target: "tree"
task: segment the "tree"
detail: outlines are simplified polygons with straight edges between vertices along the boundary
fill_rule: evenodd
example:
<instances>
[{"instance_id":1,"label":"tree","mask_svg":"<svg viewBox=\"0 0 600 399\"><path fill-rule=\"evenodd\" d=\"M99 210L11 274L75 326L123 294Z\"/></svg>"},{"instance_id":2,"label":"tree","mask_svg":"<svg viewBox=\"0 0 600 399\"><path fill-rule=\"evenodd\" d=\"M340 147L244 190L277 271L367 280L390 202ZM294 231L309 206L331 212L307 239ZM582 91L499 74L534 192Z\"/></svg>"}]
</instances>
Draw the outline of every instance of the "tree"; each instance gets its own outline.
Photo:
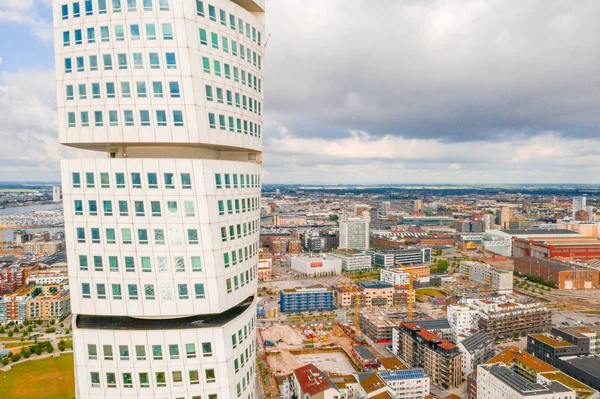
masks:
<instances>
[{"instance_id":1,"label":"tree","mask_svg":"<svg viewBox=\"0 0 600 399\"><path fill-rule=\"evenodd\" d=\"M66 348L66 343L65 341L61 339L58 344L58 348L61 352L65 350Z\"/></svg>"},{"instance_id":2,"label":"tree","mask_svg":"<svg viewBox=\"0 0 600 399\"><path fill-rule=\"evenodd\" d=\"M31 352L29 348L22 348L21 351L22 356L27 359L28 358L31 356Z\"/></svg>"},{"instance_id":3,"label":"tree","mask_svg":"<svg viewBox=\"0 0 600 399\"><path fill-rule=\"evenodd\" d=\"M15 334L11 331L8 332L8 337L13 337L13 334Z\"/></svg>"},{"instance_id":4,"label":"tree","mask_svg":"<svg viewBox=\"0 0 600 399\"><path fill-rule=\"evenodd\" d=\"M0 362L5 366L8 365L9 361L10 361L8 357L4 357Z\"/></svg>"},{"instance_id":5,"label":"tree","mask_svg":"<svg viewBox=\"0 0 600 399\"><path fill-rule=\"evenodd\" d=\"M17 354L13 354L11 358L12 362L16 362L20 360L21 356L20 353L15 353Z\"/></svg>"}]
</instances>

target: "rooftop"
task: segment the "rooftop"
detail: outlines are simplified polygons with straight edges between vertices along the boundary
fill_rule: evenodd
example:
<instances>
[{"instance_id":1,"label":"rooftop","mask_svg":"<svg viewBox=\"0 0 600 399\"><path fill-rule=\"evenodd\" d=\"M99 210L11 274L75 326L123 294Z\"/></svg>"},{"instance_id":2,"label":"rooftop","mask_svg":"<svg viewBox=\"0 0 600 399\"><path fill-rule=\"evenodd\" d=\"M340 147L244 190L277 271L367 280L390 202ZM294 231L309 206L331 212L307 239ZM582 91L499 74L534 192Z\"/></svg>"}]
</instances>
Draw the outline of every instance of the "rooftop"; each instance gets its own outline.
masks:
<instances>
[{"instance_id":1,"label":"rooftop","mask_svg":"<svg viewBox=\"0 0 600 399\"><path fill-rule=\"evenodd\" d=\"M367 346L363 345L354 345L353 349L362 359L367 360L372 360L377 361L377 357L369 350Z\"/></svg>"},{"instance_id":2,"label":"rooftop","mask_svg":"<svg viewBox=\"0 0 600 399\"><path fill-rule=\"evenodd\" d=\"M539 341L556 348L561 347L574 347L576 346L571 343L545 334L532 334L529 336Z\"/></svg>"},{"instance_id":3,"label":"rooftop","mask_svg":"<svg viewBox=\"0 0 600 399\"><path fill-rule=\"evenodd\" d=\"M407 368L397 357L393 356L391 357L381 357L380 356L379 361L382 367L389 371L393 371L406 370Z\"/></svg>"},{"instance_id":4,"label":"rooftop","mask_svg":"<svg viewBox=\"0 0 600 399\"><path fill-rule=\"evenodd\" d=\"M566 235L581 236L581 234L571 230L567 229L555 229L551 230L545 229L508 229L506 230L500 230L503 232L510 235L536 235L540 236L547 235L545 236L552 235Z\"/></svg>"},{"instance_id":5,"label":"rooftop","mask_svg":"<svg viewBox=\"0 0 600 399\"><path fill-rule=\"evenodd\" d=\"M478 331L465 339L461 341L460 346L461 345L470 353L474 353L480 350L493 344L494 340L483 331Z\"/></svg>"},{"instance_id":6,"label":"rooftop","mask_svg":"<svg viewBox=\"0 0 600 399\"><path fill-rule=\"evenodd\" d=\"M511 346L498 354L487 362L489 364L501 362L509 366L516 362L519 362L526 365L537 373L557 371L557 369L532 355L519 349L515 346Z\"/></svg>"},{"instance_id":7,"label":"rooftop","mask_svg":"<svg viewBox=\"0 0 600 399\"><path fill-rule=\"evenodd\" d=\"M337 390L337 388L327 376L313 364L308 364L293 371L303 393L311 396L311 397L329 389L333 389Z\"/></svg>"},{"instance_id":8,"label":"rooftop","mask_svg":"<svg viewBox=\"0 0 600 399\"><path fill-rule=\"evenodd\" d=\"M514 260L524 261L535 265L558 271L561 271L577 269L588 269L582 266L568 263L553 259L532 257L521 257Z\"/></svg>"},{"instance_id":9,"label":"rooftop","mask_svg":"<svg viewBox=\"0 0 600 399\"><path fill-rule=\"evenodd\" d=\"M381 378L386 381L390 381L411 379L415 379L424 378L428 376L424 369L408 369L406 370L391 370L380 372L378 373Z\"/></svg>"},{"instance_id":10,"label":"rooftop","mask_svg":"<svg viewBox=\"0 0 600 399\"><path fill-rule=\"evenodd\" d=\"M431 331L448 330L451 328L449 321L445 317L440 319L422 320L418 320L406 321L403 323L409 323L418 325L420 327Z\"/></svg>"},{"instance_id":11,"label":"rooftop","mask_svg":"<svg viewBox=\"0 0 600 399\"><path fill-rule=\"evenodd\" d=\"M497 364L487 364L480 367L488 370L492 375L506 385L519 393L523 396L535 396L545 394L552 392L568 392L571 390L560 383L554 382L551 383L546 386L536 383L531 382L525 378L509 369L505 365Z\"/></svg>"},{"instance_id":12,"label":"rooftop","mask_svg":"<svg viewBox=\"0 0 600 399\"><path fill-rule=\"evenodd\" d=\"M381 289L392 288L395 286L392 284L387 282L376 280L372 280L370 281L360 282L358 286L364 289Z\"/></svg>"},{"instance_id":13,"label":"rooftop","mask_svg":"<svg viewBox=\"0 0 600 399\"><path fill-rule=\"evenodd\" d=\"M591 355L593 356L571 356L561 357L560 359L565 362L586 373L590 374L596 378L600 378L600 357Z\"/></svg>"}]
</instances>

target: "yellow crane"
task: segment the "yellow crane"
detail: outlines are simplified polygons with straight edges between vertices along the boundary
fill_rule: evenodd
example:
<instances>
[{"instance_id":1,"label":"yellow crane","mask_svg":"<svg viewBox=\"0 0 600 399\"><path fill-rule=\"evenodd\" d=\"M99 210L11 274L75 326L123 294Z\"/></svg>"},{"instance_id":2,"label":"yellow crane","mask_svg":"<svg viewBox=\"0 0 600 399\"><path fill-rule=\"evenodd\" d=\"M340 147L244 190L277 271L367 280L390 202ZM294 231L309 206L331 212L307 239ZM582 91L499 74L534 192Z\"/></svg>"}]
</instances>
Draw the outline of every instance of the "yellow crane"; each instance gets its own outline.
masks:
<instances>
[{"instance_id":1,"label":"yellow crane","mask_svg":"<svg viewBox=\"0 0 600 399\"><path fill-rule=\"evenodd\" d=\"M413 270L413 266L408 267L399 262L396 263L404 269L409 275L408 293L407 298L408 311L407 318L409 320L411 320L413 316L413 308L415 297L414 289L413 285L414 279Z\"/></svg>"}]
</instances>

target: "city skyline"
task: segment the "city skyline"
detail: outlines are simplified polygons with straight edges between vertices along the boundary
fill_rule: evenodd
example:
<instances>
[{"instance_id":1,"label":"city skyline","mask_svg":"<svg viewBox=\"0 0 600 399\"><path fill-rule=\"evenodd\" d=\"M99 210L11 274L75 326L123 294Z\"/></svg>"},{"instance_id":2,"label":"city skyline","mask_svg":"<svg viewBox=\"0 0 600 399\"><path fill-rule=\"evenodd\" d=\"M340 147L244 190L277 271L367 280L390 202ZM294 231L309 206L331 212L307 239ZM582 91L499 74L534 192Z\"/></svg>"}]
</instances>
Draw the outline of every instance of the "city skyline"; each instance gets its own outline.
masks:
<instances>
[{"instance_id":1,"label":"city skyline","mask_svg":"<svg viewBox=\"0 0 600 399\"><path fill-rule=\"evenodd\" d=\"M270 58L266 68L265 107L265 183L445 183L592 183L600 158L594 151L600 143L594 135L598 120L594 55L586 49L598 46L598 29L592 16L600 5L594 2L579 2L568 7L557 2L497 3L430 2L426 3L380 1L375 8L358 1L344 7L339 0L316 4L286 1L266 2L272 17L267 31ZM56 139L50 0L12 1L0 4L0 28L11 40L0 43L0 133L7 151L0 168L4 180L58 180L58 161L61 155L74 156L68 151L61 150Z\"/></svg>"}]
</instances>

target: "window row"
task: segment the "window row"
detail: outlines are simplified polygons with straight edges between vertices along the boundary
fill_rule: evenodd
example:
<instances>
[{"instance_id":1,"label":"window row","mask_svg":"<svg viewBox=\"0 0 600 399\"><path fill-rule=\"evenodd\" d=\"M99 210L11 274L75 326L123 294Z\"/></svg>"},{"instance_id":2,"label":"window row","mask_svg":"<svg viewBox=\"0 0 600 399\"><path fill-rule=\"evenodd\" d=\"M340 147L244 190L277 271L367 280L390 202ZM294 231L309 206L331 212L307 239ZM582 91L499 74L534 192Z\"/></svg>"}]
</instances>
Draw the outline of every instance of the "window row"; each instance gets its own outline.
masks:
<instances>
[{"instance_id":1,"label":"window row","mask_svg":"<svg viewBox=\"0 0 600 399\"><path fill-rule=\"evenodd\" d=\"M184 386L184 377L182 371L172 371L170 374L172 379L170 380L171 386ZM117 388L117 374L113 372L105 372L105 388ZM133 373L127 372L123 372L121 375L122 388L134 388ZM154 372L155 380L155 386L158 388L163 387L167 387L167 372ZM151 383L149 378L150 373L146 372L139 372L138 375L139 388L149 388ZM214 368L204 369L204 379L203 384L208 384L217 382ZM189 385L196 385L201 383L198 370L188 370ZM90 380L92 388L101 388L100 372L90 372ZM217 396L209 395L209 398Z\"/></svg>"},{"instance_id":2,"label":"window row","mask_svg":"<svg viewBox=\"0 0 600 399\"><path fill-rule=\"evenodd\" d=\"M168 359L173 360L177 360L185 358L189 359L201 357L204 358L209 358L213 356L212 342L202 342L200 346L201 353L197 353L196 343L187 343L181 347L177 344L172 344L166 345L166 350L167 354L163 353L163 345L150 345L151 352L147 354L147 349L145 345L135 345L133 349L136 354L130 353L130 345L116 345L118 355L115 354L115 347L112 345L102 345L102 360L107 361L117 360L124 361L135 360L140 361L151 360L163 360ZM87 344L88 360L98 360L99 356L98 350L98 346L94 344Z\"/></svg>"},{"instance_id":3,"label":"window row","mask_svg":"<svg viewBox=\"0 0 600 399\"><path fill-rule=\"evenodd\" d=\"M234 106L239 109L248 110L258 115L262 115L262 105L260 101L251 97L219 87L214 87L210 85L205 85L205 97L207 101L211 102L215 101L220 104L226 104L232 107Z\"/></svg>"},{"instance_id":4,"label":"window row","mask_svg":"<svg viewBox=\"0 0 600 399\"><path fill-rule=\"evenodd\" d=\"M133 53L130 55L126 53L119 53L113 56L114 54L90 55L87 60L88 64L87 68L90 72L99 70L100 66L99 60L102 60L102 69L105 71L111 71L115 69L122 70L127 70L131 67L133 69L144 69L145 65L152 69L161 69L161 57L164 61L164 65L168 69L177 69L176 53L172 52L165 52L163 56L157 52L149 52L146 59L143 53ZM86 72L86 56L77 56L75 57L64 57L64 73L81 72Z\"/></svg>"},{"instance_id":5,"label":"window row","mask_svg":"<svg viewBox=\"0 0 600 399\"><path fill-rule=\"evenodd\" d=\"M73 2L69 8L69 4L65 4L61 5L61 16L62 20L67 20L70 16L73 18L78 18L84 15L89 16L96 14L108 14L108 5L110 4L113 13L120 13L126 10L129 12L137 12L138 10L149 11L157 10L162 11L169 11L169 0L84 0ZM83 11L81 6L83 3Z\"/></svg>"},{"instance_id":6,"label":"window row","mask_svg":"<svg viewBox=\"0 0 600 399\"><path fill-rule=\"evenodd\" d=\"M105 82L104 89L104 99L111 99L117 98L117 90L120 89L120 98L131 98L135 89L136 98L147 98L151 95L155 98L164 98L168 91L169 98L181 98L180 84L176 81L171 81L163 83L162 81L152 81L148 85L146 81L136 81L132 83L129 81L122 81L118 82ZM66 101L75 100L76 96L79 100L94 99L103 99L101 82L88 84L84 83L74 85L70 84L65 85L66 97Z\"/></svg>"},{"instance_id":7,"label":"window row","mask_svg":"<svg viewBox=\"0 0 600 399\"><path fill-rule=\"evenodd\" d=\"M224 173L226 174L215 173L215 180L216 188L219 189L226 188L224 189L237 188L240 183L242 189L244 182L244 174L232 174ZM246 174L246 181L250 188L260 188L260 175L256 174L257 175L250 175L250 180Z\"/></svg>"},{"instance_id":8,"label":"window row","mask_svg":"<svg viewBox=\"0 0 600 399\"><path fill-rule=\"evenodd\" d=\"M202 64L203 72L207 74L213 74L217 77L221 77L223 76L227 79L236 82L240 82L244 85L259 92L262 92L262 82L260 78L250 72L236 66L232 66L229 64L216 59L211 62L211 58L203 56L202 59Z\"/></svg>"},{"instance_id":9,"label":"window row","mask_svg":"<svg viewBox=\"0 0 600 399\"><path fill-rule=\"evenodd\" d=\"M111 26L102 26L98 27L90 27L83 29L79 29L63 31L63 47L69 47L72 45L82 45L84 42L84 33L86 44L105 43L111 42ZM113 40L117 42L125 42L126 30L130 41L139 41L142 37L142 32L145 32L145 39L149 41L157 40L157 25L153 23L148 23L143 25L137 24L124 25L113 25L112 30ZM172 24L163 22L160 26L162 40L169 41L174 39Z\"/></svg>"},{"instance_id":10,"label":"window row","mask_svg":"<svg viewBox=\"0 0 600 399\"><path fill-rule=\"evenodd\" d=\"M151 189L159 189L158 173L151 172L146 174L146 184L143 188L142 179L142 174L138 172L131 172L129 182L126 181L126 173L120 172L116 172L114 182L116 189L126 188L128 183L131 188L136 189L146 188ZM223 188L221 176L224 177L225 184L224 188L228 189L232 188L236 189L241 188L260 188L259 174L215 174L216 188ZM85 188L96 188L96 174L93 172L72 172L72 188L82 188L82 174L85 178ZM163 178L162 183L166 189L174 189L176 183L175 174L171 173L163 173ZM99 188L111 188L110 175L108 172L99 172ZM180 176L181 189L192 189L191 174L187 173L181 173ZM252 202L252 209L258 209L258 198L254 198Z\"/></svg>"},{"instance_id":11,"label":"window row","mask_svg":"<svg viewBox=\"0 0 600 399\"><path fill-rule=\"evenodd\" d=\"M253 198L232 199L224 200L218 200L218 205L219 215L224 216L226 213L230 215L234 214L234 208L235 210L235 214L250 212L254 211L259 209L260 203L260 199L257 197ZM227 208L224 208L226 204ZM248 205L246 208L246 203Z\"/></svg>"},{"instance_id":12,"label":"window row","mask_svg":"<svg viewBox=\"0 0 600 399\"><path fill-rule=\"evenodd\" d=\"M178 201L150 201L146 202L142 201L114 200L87 200L87 206L84 210L84 200L76 199L73 201L74 216L97 216L101 213L102 215L107 217L114 216L127 217L131 215L138 217L144 217L147 215L154 217L161 217L164 215L171 218L180 218L180 207ZM234 214L234 204L236 214L249 212L258 210L259 202L259 198L245 198L233 200L227 200L227 210L228 214ZM194 201L186 201L181 201L183 212L184 217L196 217ZM225 204L224 200L219 200L218 205L220 215L225 215Z\"/></svg>"},{"instance_id":13,"label":"window row","mask_svg":"<svg viewBox=\"0 0 600 399\"><path fill-rule=\"evenodd\" d=\"M121 126L128 127L136 127L136 116L133 110L122 110L121 123L119 122L120 116L118 110L109 110L107 111L79 111L79 125L77 119L77 113L71 111L67 112L67 126L70 128L81 128L93 126L94 127L117 127ZM154 125L157 127L168 127L166 126L180 127L184 127L184 119L183 112L179 110L173 110L171 113L172 119L169 121L167 117L167 111L163 110L155 110L153 119L150 110L139 110L138 115L139 119L137 125L144 127L149 127Z\"/></svg>"},{"instance_id":14,"label":"window row","mask_svg":"<svg viewBox=\"0 0 600 399\"><path fill-rule=\"evenodd\" d=\"M240 239L247 236L246 231L248 230L250 235L254 233L258 233L259 221L255 220L256 221L245 222L240 224L221 227L221 238L222 242L233 241L236 239Z\"/></svg>"},{"instance_id":15,"label":"window row","mask_svg":"<svg viewBox=\"0 0 600 399\"><path fill-rule=\"evenodd\" d=\"M238 133L253 136L259 138L261 137L261 125L255 122L222 114L208 113L208 121L210 129L218 129L222 131L228 131L232 133Z\"/></svg>"},{"instance_id":16,"label":"window row","mask_svg":"<svg viewBox=\"0 0 600 399\"><path fill-rule=\"evenodd\" d=\"M165 189L175 189L177 183L176 174L172 173L162 173L163 180L159 182L159 174L152 172L146 173L146 184L144 188L151 189L158 189L161 183ZM126 181L127 174L122 172L116 172L114 176L114 185L117 189L126 188L128 183L131 189L143 189L142 180L142 174L137 172L133 172L129 174L130 180ZM96 188L96 174L93 172L87 172L83 173L77 172L72 172L72 188L82 188L82 174L85 178L85 188ZM190 173L179 173L179 180L180 184L179 188L184 189L192 189L192 181ZM99 188L111 188L111 180L109 172L99 172Z\"/></svg>"},{"instance_id":17,"label":"window row","mask_svg":"<svg viewBox=\"0 0 600 399\"><path fill-rule=\"evenodd\" d=\"M241 60L246 61L259 69L262 69L262 58L260 54L248 47L246 47L240 43L238 49L238 42L223 35L222 34L219 40L219 34L214 32L210 32L210 47L217 50L221 50L226 54L230 54L241 59ZM209 46L209 35L205 29L199 27L199 35L200 45L205 46Z\"/></svg>"},{"instance_id":18,"label":"window row","mask_svg":"<svg viewBox=\"0 0 600 399\"><path fill-rule=\"evenodd\" d=\"M259 45L262 45L262 38L260 30L257 29L241 18L237 18L236 22L236 16L230 13L228 16L226 11L222 9L218 10L219 23L223 26L228 26L228 21L231 30L236 31L236 27L240 35L246 35L246 38L251 40ZM217 9L212 5L208 4L207 10L205 7L205 1L201 0L196 0L196 8L198 16L205 17L206 15L205 11L208 11L208 17L210 21L217 22Z\"/></svg>"},{"instance_id":19,"label":"window row","mask_svg":"<svg viewBox=\"0 0 600 399\"><path fill-rule=\"evenodd\" d=\"M110 272L118 272L123 269L126 272L136 272L136 259L132 256L124 256L121 261L118 256L109 256L95 255L91 256L85 255L78 255L79 271L88 271L91 267L95 271L104 272L105 268ZM170 258L163 256L157 256L155 262L156 270L160 273L166 273L172 270L177 273L183 273L191 269L192 272L202 272L201 256L191 256L187 265L184 256L174 256L170 264ZM151 257L145 256L138 258L142 273L151 273L153 270L153 261Z\"/></svg>"},{"instance_id":20,"label":"window row","mask_svg":"<svg viewBox=\"0 0 600 399\"><path fill-rule=\"evenodd\" d=\"M237 249L230 252L223 252L223 259L224 267L227 268L231 265L235 266L238 262L246 261L250 258L254 257L257 253L258 245L255 243L248 246Z\"/></svg>"},{"instance_id":21,"label":"window row","mask_svg":"<svg viewBox=\"0 0 600 399\"><path fill-rule=\"evenodd\" d=\"M160 300L165 301L169 301L174 300L173 286L170 284L160 284L159 288ZM176 289L178 300L186 300L191 299L188 284L176 284ZM144 300L155 300L157 296L154 284L143 284L141 288L143 289ZM137 284L127 284L126 287L128 295L127 300L137 300L142 297ZM121 284L110 284L109 288L111 289L112 296L112 300L120 300L124 299L124 295ZM204 284L200 283L192 284L193 292L193 298L198 299L206 299ZM107 284L101 283L96 283L96 299L107 299ZM92 296L90 283L81 282L81 293L82 299L90 299Z\"/></svg>"}]
</instances>

